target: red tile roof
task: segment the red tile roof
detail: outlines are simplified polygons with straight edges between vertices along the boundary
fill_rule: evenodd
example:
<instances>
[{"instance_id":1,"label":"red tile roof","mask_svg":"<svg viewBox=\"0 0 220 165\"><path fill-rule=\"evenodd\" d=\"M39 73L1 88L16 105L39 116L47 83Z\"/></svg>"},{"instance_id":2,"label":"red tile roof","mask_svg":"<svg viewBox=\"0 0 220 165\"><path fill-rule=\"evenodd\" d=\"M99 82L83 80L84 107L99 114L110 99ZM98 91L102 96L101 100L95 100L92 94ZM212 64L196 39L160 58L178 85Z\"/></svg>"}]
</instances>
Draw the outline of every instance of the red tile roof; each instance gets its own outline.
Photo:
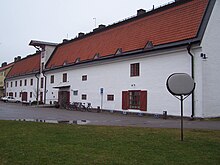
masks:
<instances>
[{"instance_id":1,"label":"red tile roof","mask_svg":"<svg viewBox=\"0 0 220 165\"><path fill-rule=\"evenodd\" d=\"M99 32L86 35L80 39L81 38L75 39L69 42L61 44L57 47L53 55L47 64L47 68L61 66L65 63L69 63L70 64L75 62L80 57L80 61L87 60L92 60L97 53L102 57L115 54L118 48L122 48L122 52L126 52L134 50L143 49L148 41L152 41L154 46L195 38L199 30L206 8L208 4L208 0L185 0L183 4L179 2L158 9L152 12L147 13L144 17L142 16L115 25L110 26Z\"/></svg>"},{"instance_id":2,"label":"red tile roof","mask_svg":"<svg viewBox=\"0 0 220 165\"><path fill-rule=\"evenodd\" d=\"M27 56L27 57L20 60L14 63L14 65L10 71L7 76L7 78L23 75L39 72L40 68L40 53L35 53L37 54Z\"/></svg>"}]
</instances>

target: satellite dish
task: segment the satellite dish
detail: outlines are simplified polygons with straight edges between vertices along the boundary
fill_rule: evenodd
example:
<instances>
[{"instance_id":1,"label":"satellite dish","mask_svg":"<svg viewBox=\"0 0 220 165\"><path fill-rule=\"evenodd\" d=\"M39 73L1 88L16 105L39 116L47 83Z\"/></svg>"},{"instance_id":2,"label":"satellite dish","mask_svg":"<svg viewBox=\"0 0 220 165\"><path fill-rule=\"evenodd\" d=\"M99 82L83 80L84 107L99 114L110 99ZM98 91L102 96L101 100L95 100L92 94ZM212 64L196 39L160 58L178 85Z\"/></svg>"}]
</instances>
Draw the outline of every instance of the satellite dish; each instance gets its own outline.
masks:
<instances>
[{"instance_id":1,"label":"satellite dish","mask_svg":"<svg viewBox=\"0 0 220 165\"><path fill-rule=\"evenodd\" d=\"M183 100L185 99L194 91L195 87L195 83L194 81L188 74L184 73L174 73L168 77L166 85L169 92L181 101L181 141L183 141ZM180 98L179 98L175 96L180 96Z\"/></svg>"},{"instance_id":2,"label":"satellite dish","mask_svg":"<svg viewBox=\"0 0 220 165\"><path fill-rule=\"evenodd\" d=\"M185 73L175 73L171 75L170 75L167 80L167 85L166 83L168 91L173 95L179 96L186 95L190 95L193 91L195 88L195 84L194 80L187 74Z\"/></svg>"}]
</instances>

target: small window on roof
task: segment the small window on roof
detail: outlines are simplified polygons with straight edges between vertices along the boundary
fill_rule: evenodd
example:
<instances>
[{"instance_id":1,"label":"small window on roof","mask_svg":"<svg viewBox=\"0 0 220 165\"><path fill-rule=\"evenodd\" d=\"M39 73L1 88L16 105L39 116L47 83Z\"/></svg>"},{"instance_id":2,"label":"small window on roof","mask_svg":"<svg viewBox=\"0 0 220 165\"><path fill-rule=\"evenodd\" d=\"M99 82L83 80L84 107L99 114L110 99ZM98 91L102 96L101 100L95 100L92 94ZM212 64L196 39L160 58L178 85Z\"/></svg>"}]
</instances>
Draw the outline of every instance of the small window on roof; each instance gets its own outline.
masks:
<instances>
[{"instance_id":1,"label":"small window on roof","mask_svg":"<svg viewBox=\"0 0 220 165\"><path fill-rule=\"evenodd\" d=\"M154 46L152 41L148 41L145 46L144 49L152 49Z\"/></svg>"},{"instance_id":2,"label":"small window on roof","mask_svg":"<svg viewBox=\"0 0 220 165\"><path fill-rule=\"evenodd\" d=\"M75 62L76 63L80 62L80 58L77 58Z\"/></svg>"},{"instance_id":3,"label":"small window on roof","mask_svg":"<svg viewBox=\"0 0 220 165\"><path fill-rule=\"evenodd\" d=\"M119 55L122 54L122 48L118 48L115 54L115 55Z\"/></svg>"},{"instance_id":4,"label":"small window on roof","mask_svg":"<svg viewBox=\"0 0 220 165\"><path fill-rule=\"evenodd\" d=\"M65 60L63 64L63 66L67 65L67 61Z\"/></svg>"},{"instance_id":5,"label":"small window on roof","mask_svg":"<svg viewBox=\"0 0 220 165\"><path fill-rule=\"evenodd\" d=\"M99 53L96 53L93 59L97 59L101 57L100 56Z\"/></svg>"}]
</instances>

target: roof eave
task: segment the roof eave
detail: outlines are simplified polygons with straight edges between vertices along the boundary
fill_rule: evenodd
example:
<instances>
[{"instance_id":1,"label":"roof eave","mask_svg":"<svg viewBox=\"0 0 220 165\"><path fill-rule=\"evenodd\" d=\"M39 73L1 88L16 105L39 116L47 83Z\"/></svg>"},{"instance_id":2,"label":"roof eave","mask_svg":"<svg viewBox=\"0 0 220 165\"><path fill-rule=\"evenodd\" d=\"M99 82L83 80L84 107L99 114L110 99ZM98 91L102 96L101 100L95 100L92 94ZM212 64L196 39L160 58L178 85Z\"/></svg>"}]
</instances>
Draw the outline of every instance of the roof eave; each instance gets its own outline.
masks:
<instances>
[{"instance_id":1,"label":"roof eave","mask_svg":"<svg viewBox=\"0 0 220 165\"><path fill-rule=\"evenodd\" d=\"M190 44L200 44L201 40L197 38L192 38L194 39L190 39L182 41L181 41L165 44L160 45L156 46L151 49L146 49L148 50L143 49L139 49L127 52L123 52L123 54L121 55L116 55L114 54L98 58L99 59L86 60L75 63L68 64L60 66L56 66L52 68L47 68L44 70L45 72L53 70L55 70L72 66L74 66L89 63L100 61L102 61L111 59L116 58L120 58L135 55L141 54L149 52L152 52L160 50L170 49L172 48L186 46L186 47Z\"/></svg>"}]
</instances>

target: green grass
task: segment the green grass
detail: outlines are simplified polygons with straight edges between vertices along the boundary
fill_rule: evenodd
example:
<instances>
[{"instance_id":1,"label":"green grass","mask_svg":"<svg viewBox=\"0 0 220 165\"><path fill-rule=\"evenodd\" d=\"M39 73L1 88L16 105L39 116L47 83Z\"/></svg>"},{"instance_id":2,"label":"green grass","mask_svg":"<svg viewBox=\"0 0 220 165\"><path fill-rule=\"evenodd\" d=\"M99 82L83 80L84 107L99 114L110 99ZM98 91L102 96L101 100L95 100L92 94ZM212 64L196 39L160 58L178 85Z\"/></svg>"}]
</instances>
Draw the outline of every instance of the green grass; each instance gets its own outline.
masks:
<instances>
[{"instance_id":1,"label":"green grass","mask_svg":"<svg viewBox=\"0 0 220 165\"><path fill-rule=\"evenodd\" d=\"M180 129L159 129L143 128L125 127L91 126L68 125L62 124L52 124L25 122L6 121L0 121L0 165L9 164L27 164L29 165L34 164L38 165L45 164L72 164L123 164L127 165L156 164L167 165L178 164L208 165L215 164L220 164L220 131L202 130L184 130L184 141L180 142Z\"/></svg>"}]
</instances>

